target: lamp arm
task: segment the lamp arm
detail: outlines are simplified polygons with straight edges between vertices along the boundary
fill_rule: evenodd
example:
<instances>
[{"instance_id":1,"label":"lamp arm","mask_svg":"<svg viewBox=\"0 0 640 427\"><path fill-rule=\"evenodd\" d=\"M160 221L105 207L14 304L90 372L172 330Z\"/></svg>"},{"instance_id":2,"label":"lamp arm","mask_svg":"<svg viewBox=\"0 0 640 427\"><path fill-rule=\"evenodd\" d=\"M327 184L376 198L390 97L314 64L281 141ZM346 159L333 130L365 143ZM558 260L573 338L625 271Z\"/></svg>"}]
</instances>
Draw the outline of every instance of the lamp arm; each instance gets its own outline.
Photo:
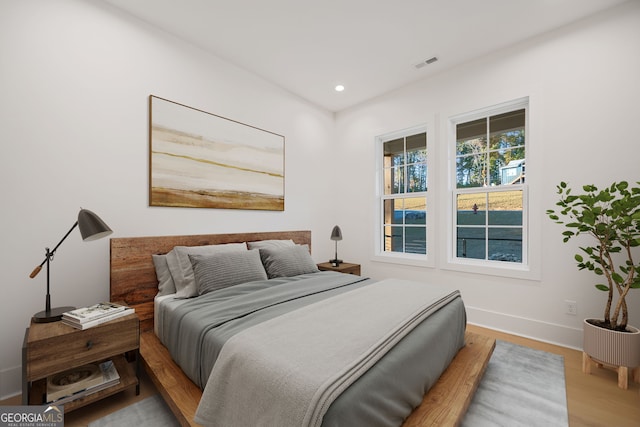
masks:
<instances>
[{"instance_id":1,"label":"lamp arm","mask_svg":"<svg viewBox=\"0 0 640 427\"><path fill-rule=\"evenodd\" d=\"M71 233L78 225L78 222L76 221L69 231L65 234L58 244L56 245L52 251L47 250L47 254L43 262L34 269L28 277L32 278L36 277L41 270L43 266L47 261L51 259L58 248L63 242Z\"/></svg>"}]
</instances>

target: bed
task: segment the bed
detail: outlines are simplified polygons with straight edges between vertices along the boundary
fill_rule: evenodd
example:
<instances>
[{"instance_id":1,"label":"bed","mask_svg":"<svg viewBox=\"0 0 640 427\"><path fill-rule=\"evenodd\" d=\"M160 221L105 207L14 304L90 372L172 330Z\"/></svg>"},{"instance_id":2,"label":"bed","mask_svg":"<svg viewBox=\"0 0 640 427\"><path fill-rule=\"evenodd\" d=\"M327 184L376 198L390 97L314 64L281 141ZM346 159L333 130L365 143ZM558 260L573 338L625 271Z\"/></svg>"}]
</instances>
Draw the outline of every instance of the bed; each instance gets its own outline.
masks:
<instances>
[{"instance_id":1,"label":"bed","mask_svg":"<svg viewBox=\"0 0 640 427\"><path fill-rule=\"evenodd\" d=\"M154 299L158 293L158 283L152 255L165 254L177 246L189 247L267 241L280 241L289 240L298 245L305 245L311 249L311 233L307 231L285 231L280 232L241 233L206 235L120 238L111 239L111 259L110 263L111 285L111 301L122 301L135 308L141 322L141 345L140 352L144 366L165 400L182 425L199 425L193 420L203 395L201 388L205 385L209 372L200 380L186 369L187 373L174 362L176 350L171 354L159 337L158 325L154 328L154 321L159 315ZM460 421L470 401L490 357L495 341L479 336L467 333L464 336L464 345L460 350L456 347L453 355L437 356L447 360L448 367L431 388L422 401L415 402L412 407L418 406L404 421L405 426L431 425L443 423L454 425ZM341 419L343 411L350 411L354 401L363 402L362 398L353 391L372 389L382 392L382 401L388 400L384 395L384 389L393 394L392 387L377 387L367 383L366 377L373 377L374 368L367 365L364 369L365 374L359 373L352 382L342 385L332 392L336 397L320 405L323 409L317 418L326 420ZM369 283L369 279L330 272L323 272L319 274L308 274L313 287L321 276L331 276L327 280L339 282L329 293L325 305L335 306L332 292L352 285L359 289L343 293L350 295L360 292L374 293L368 289L377 289L381 296L388 291L390 285L394 287L399 283ZM262 331L252 323L246 329L231 338L221 354L226 355L228 348L245 345L237 337L248 335L247 340L252 346L271 326ZM239 390L231 388L224 393L208 392L213 396L234 396ZM181 311L184 317L198 310L188 307L168 311ZM385 355L393 351L382 352L374 367L384 366ZM211 376L224 379L225 369L212 370ZM317 300L309 309L297 307L294 312L310 310L324 303ZM266 320L274 323L285 317L277 313ZM180 300L178 305L196 304L200 297L184 302ZM299 286L283 283L282 288L298 290ZM172 331L167 336L177 336L185 333ZM206 395L211 387L205 387L205 402L211 400ZM399 343L409 342L403 335L399 339ZM417 334L417 325L407 335ZM282 375L277 375L270 381L278 381ZM445 311L439 308L434 311L439 314ZM226 383L226 380L217 380L216 384ZM342 396L351 394L351 401ZM202 297L217 295L216 291ZM255 411L261 411L258 401ZM230 359L232 364L237 363L237 359ZM213 297L223 301L229 298ZM229 406L228 402L223 402L221 406ZM419 319L417 324L426 323ZM224 365L221 360L215 364ZM419 366L415 371L423 371ZM313 317L319 314L306 314Z\"/></svg>"}]
</instances>

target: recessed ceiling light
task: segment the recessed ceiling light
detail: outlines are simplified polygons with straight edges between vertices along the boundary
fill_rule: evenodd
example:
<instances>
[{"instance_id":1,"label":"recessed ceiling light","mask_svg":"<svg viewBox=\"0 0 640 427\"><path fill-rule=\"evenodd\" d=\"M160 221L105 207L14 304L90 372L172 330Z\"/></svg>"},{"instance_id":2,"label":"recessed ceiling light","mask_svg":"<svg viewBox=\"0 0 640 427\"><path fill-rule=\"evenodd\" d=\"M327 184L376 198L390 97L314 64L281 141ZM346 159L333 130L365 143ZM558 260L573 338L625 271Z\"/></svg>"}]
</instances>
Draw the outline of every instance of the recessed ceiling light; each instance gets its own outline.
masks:
<instances>
[{"instance_id":1,"label":"recessed ceiling light","mask_svg":"<svg viewBox=\"0 0 640 427\"><path fill-rule=\"evenodd\" d=\"M342 85L340 84L335 86L335 90L338 92L341 92L345 90L345 87Z\"/></svg>"}]
</instances>

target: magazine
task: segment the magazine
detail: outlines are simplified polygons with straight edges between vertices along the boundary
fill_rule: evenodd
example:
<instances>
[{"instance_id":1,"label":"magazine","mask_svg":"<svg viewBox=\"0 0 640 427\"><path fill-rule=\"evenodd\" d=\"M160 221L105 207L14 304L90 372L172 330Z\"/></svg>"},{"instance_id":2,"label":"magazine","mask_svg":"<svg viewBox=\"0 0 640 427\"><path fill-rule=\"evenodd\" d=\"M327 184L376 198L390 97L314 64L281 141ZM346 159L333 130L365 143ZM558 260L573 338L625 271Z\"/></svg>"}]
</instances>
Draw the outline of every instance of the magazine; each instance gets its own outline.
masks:
<instances>
[{"instance_id":1,"label":"magazine","mask_svg":"<svg viewBox=\"0 0 640 427\"><path fill-rule=\"evenodd\" d=\"M123 309L110 314L99 317L89 321L82 322L78 322L71 318L63 316L62 321L63 323L78 329L84 330L116 319L122 317L126 316L135 312L134 308L127 307Z\"/></svg>"},{"instance_id":2,"label":"magazine","mask_svg":"<svg viewBox=\"0 0 640 427\"><path fill-rule=\"evenodd\" d=\"M125 310L126 306L109 302L103 302L87 307L79 308L63 313L63 318L79 323L84 323Z\"/></svg>"}]
</instances>

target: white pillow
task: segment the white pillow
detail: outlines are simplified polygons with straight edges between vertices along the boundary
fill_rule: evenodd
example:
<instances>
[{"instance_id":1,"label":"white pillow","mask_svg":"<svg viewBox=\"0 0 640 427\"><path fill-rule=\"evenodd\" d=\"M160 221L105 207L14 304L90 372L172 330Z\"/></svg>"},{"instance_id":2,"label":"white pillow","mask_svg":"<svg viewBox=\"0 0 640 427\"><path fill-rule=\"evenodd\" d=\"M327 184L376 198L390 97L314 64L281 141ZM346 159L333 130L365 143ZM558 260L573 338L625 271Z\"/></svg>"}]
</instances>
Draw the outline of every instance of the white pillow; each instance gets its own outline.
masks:
<instances>
[{"instance_id":1,"label":"white pillow","mask_svg":"<svg viewBox=\"0 0 640 427\"><path fill-rule=\"evenodd\" d=\"M189 257L190 254L195 255L209 255L226 252L241 251L246 251L247 247L245 243L231 243L233 244L210 245L189 247L187 246L176 246L172 251L167 254L167 263L176 288L176 297L181 298L185 298L197 296L198 292L192 267Z\"/></svg>"},{"instance_id":2,"label":"white pillow","mask_svg":"<svg viewBox=\"0 0 640 427\"><path fill-rule=\"evenodd\" d=\"M158 287L159 291L157 296L162 296L176 293L175 285L168 266L167 259L167 255L161 255L153 254L152 257L158 281Z\"/></svg>"}]
</instances>

